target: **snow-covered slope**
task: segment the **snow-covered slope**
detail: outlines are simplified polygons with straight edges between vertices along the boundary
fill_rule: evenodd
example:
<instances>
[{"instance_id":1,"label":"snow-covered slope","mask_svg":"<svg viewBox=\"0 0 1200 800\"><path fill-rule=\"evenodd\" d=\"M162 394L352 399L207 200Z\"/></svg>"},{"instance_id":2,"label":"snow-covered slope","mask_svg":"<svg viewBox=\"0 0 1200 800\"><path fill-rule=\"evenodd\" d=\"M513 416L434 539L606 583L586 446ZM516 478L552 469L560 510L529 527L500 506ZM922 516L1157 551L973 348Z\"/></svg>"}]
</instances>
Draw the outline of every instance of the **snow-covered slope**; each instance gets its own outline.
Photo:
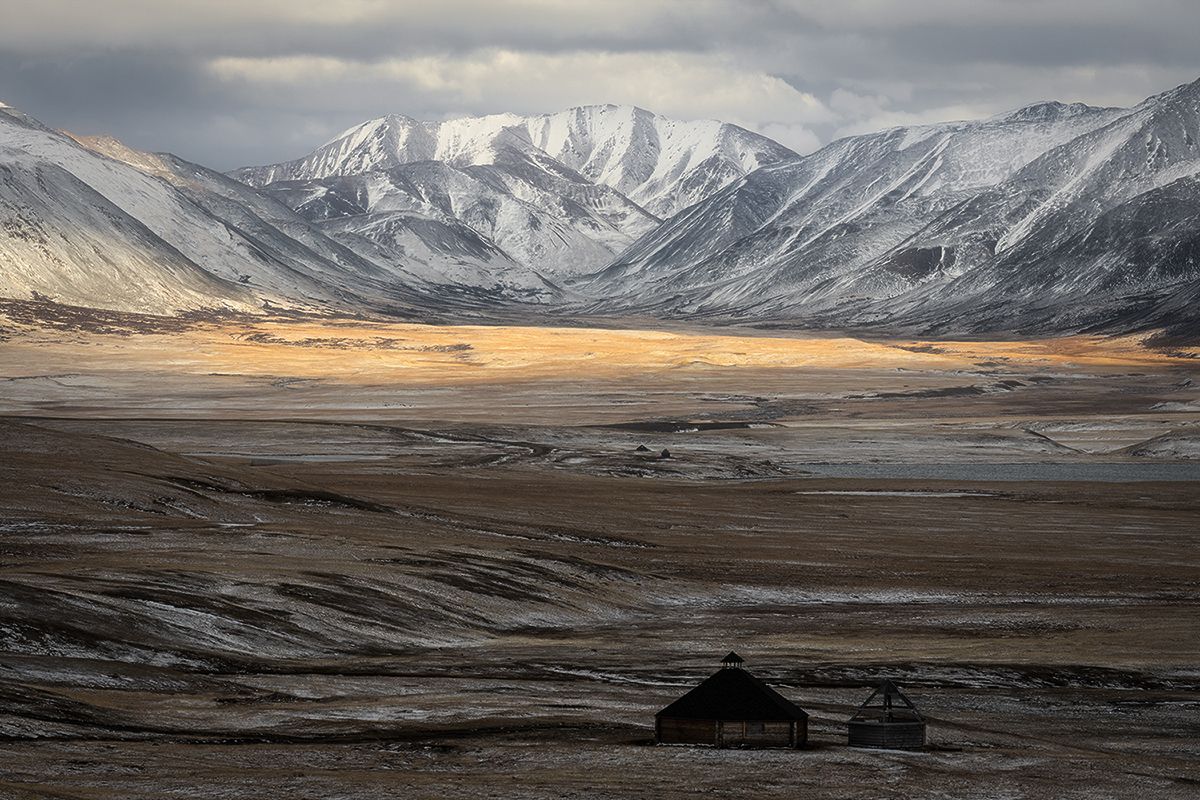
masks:
<instances>
[{"instance_id":1,"label":"snow-covered slope","mask_svg":"<svg viewBox=\"0 0 1200 800\"><path fill-rule=\"evenodd\" d=\"M788 262L816 277L827 268L861 257L863 253L900 243L936 214L956 205L971 193L997 184L1049 149L1097 126L1117 111L1040 103L1035 107L990 120L894 129L840 140L808 157L759 170L706 202L691 208L636 244L602 277L607 280L635 273L652 280L668 277L675 288L697 284L728 281L740 274L761 277L760 267Z\"/></svg>"},{"instance_id":2,"label":"snow-covered slope","mask_svg":"<svg viewBox=\"0 0 1200 800\"><path fill-rule=\"evenodd\" d=\"M441 223L459 222L491 242L513 262L557 281L602 267L670 214L703 198L759 166L797 157L787 148L736 126L710 121L680 122L629 106L590 106L532 118L505 114L428 123L396 115L373 120L350 129L303 158L277 165L240 169L230 174L248 184L274 191L311 219L330 220L359 215L359 221L342 220L337 227L370 237L380 229L372 215L398 209Z\"/></svg>"},{"instance_id":3,"label":"snow-covered slope","mask_svg":"<svg viewBox=\"0 0 1200 800\"><path fill-rule=\"evenodd\" d=\"M170 185L119 161L103 157L10 108L0 109L0 296L22 299L41 296L60 302L119 310L177 311L214 307L244 310L255 308L260 299L237 281L205 269L196 261L243 260L229 231L193 207Z\"/></svg>"},{"instance_id":4,"label":"snow-covered slope","mask_svg":"<svg viewBox=\"0 0 1200 800\"><path fill-rule=\"evenodd\" d=\"M23 299L39 297L62 303L115 310L168 314L207 308L252 311L275 306L311 311L369 311L409 315L446 307L442 286L458 287L471 279L454 256L409 260L403 252L370 247L350 248L275 198L219 173L166 154L140 153L106 137L75 137L51 130L8 107L0 110L0 297ZM536 300L553 294L536 275L522 274L514 287L491 275L475 280L504 300L511 291Z\"/></svg>"},{"instance_id":5,"label":"snow-covered slope","mask_svg":"<svg viewBox=\"0 0 1200 800\"><path fill-rule=\"evenodd\" d=\"M799 319L817 325L911 324L944 331L1027 328L1076 329L1143 315L1200 275L1193 249L1197 231L1194 175L1200 172L1198 82L1149 99L1133 109L1104 109L1045 102L987 120L897 129L837 141L808 157L760 169L683 212L637 242L608 268L576 284L607 310L635 308L673 314Z\"/></svg>"},{"instance_id":6,"label":"snow-covered slope","mask_svg":"<svg viewBox=\"0 0 1200 800\"><path fill-rule=\"evenodd\" d=\"M338 222L334 228L372 238L380 231L376 216L402 210L410 216L448 225L444 232L450 236L460 230L467 239L447 246L465 253L475 250L473 242L481 237L506 259L530 275L570 275L593 270L607 263L636 237L623 232L605 216L634 217L625 224L635 232L649 231L656 223L614 191L556 176L539 169L508 164L458 168L439 161L424 161L372 172L307 181L288 181L271 184L264 188L314 222Z\"/></svg>"},{"instance_id":7,"label":"snow-covered slope","mask_svg":"<svg viewBox=\"0 0 1200 800\"><path fill-rule=\"evenodd\" d=\"M664 219L707 197L730 182L762 166L795 159L797 154L780 144L737 126L710 120L682 121L667 118L636 107L606 105L581 107L528 119L523 123L534 146L597 183L614 188L656 216Z\"/></svg>"}]
</instances>

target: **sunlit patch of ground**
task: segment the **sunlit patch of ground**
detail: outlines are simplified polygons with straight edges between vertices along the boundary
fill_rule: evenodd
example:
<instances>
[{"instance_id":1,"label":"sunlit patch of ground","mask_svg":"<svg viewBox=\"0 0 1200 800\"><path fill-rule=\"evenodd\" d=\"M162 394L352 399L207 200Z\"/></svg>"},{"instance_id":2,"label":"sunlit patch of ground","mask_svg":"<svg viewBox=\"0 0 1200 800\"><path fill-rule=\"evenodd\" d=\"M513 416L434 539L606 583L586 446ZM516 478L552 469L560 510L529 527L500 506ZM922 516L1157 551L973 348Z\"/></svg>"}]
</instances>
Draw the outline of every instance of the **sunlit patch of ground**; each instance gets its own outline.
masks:
<instances>
[{"instance_id":1,"label":"sunlit patch of ground","mask_svg":"<svg viewBox=\"0 0 1200 800\"><path fill-rule=\"evenodd\" d=\"M640 330L495 326L441 326L340 321L200 324L181 332L123 335L78 331L67 334L25 329L10 335L0 354L0 366L7 375L33 374L50 369L159 369L191 374L219 372L251 376L317 377L350 382L404 381L414 383L474 382L548 378L602 378L677 370L703 370L711 368L768 369L972 369L984 364L1007 366L1127 368L1182 363L1187 360L1144 348L1139 338L1072 337L1037 341L939 342L874 341L835 335L785 337Z\"/></svg>"}]
</instances>

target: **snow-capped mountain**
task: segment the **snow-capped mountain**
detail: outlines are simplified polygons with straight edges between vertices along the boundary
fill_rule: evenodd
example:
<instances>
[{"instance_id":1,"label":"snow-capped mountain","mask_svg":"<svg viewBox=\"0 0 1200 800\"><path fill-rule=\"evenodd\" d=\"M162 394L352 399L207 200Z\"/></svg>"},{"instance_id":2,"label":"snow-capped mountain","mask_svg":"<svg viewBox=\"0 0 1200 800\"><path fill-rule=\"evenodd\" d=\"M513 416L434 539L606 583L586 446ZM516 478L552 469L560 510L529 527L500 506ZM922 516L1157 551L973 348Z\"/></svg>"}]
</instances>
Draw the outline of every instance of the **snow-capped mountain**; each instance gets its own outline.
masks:
<instances>
[{"instance_id":1,"label":"snow-capped mountain","mask_svg":"<svg viewBox=\"0 0 1200 800\"><path fill-rule=\"evenodd\" d=\"M440 161L458 168L496 164L515 150L543 163L545 155L594 183L614 189L657 218L665 218L713 193L727 183L761 166L795 158L797 154L774 141L734 125L711 120L683 121L667 118L634 106L599 105L578 107L551 114L523 117L508 113L435 122L422 122L397 114L365 122L338 135L303 158L271 166L242 168L230 174L256 187L286 180L308 180L340 175L355 175L421 161Z\"/></svg>"},{"instance_id":2,"label":"snow-capped mountain","mask_svg":"<svg viewBox=\"0 0 1200 800\"><path fill-rule=\"evenodd\" d=\"M273 306L304 311L366 311L412 315L445 306L444 283L497 286L499 278L429 272L429 262L453 268L454 258L397 259L394 253L345 246L271 196L224 175L170 155L137 152L110 138L73 137L50 129L7 106L0 110L0 297L23 299L39 297L61 303L114 310L169 314L206 308L250 312ZM550 289L526 270L517 270L533 295L549 294Z\"/></svg>"},{"instance_id":3,"label":"snow-capped mountain","mask_svg":"<svg viewBox=\"0 0 1200 800\"><path fill-rule=\"evenodd\" d=\"M303 158L281 164L235 170L231 176L277 194L309 219L330 224L341 236L355 234L389 247L397 219L384 235L376 215L403 211L407 220L466 226L513 262L555 281L601 268L672 213L702 199L759 166L795 158L796 154L779 144L737 126L711 121L683 122L662 117L632 106L584 106L555 114L527 117L505 114L427 123L394 114L353 127Z\"/></svg>"},{"instance_id":4,"label":"snow-capped mountain","mask_svg":"<svg viewBox=\"0 0 1200 800\"><path fill-rule=\"evenodd\" d=\"M578 181L566 180L535 167L525 170L518 164L477 166L461 169L438 161L423 161L378 171L306 181L289 181L270 184L263 189L289 204L312 221L334 231L369 238L386 247L394 244L394 232L380 227L380 215L389 215L395 224L395 212L404 212L406 219L441 224L446 235L463 234L463 241L444 240L433 249L464 253L474 251L480 239L502 260L532 276L543 275L559 277L593 270L608 263L641 233L649 231L658 223L613 190ZM395 254L402 262L413 254L403 249ZM477 266L486 273L495 259ZM620 217L625 231L611 220Z\"/></svg>"},{"instance_id":5,"label":"snow-capped mountain","mask_svg":"<svg viewBox=\"0 0 1200 800\"><path fill-rule=\"evenodd\" d=\"M785 319L828 325L908 324L941 331L1024 329L1074 330L1117 321L1163 324L1179 319L1178 313L1151 319L1200 277L1197 177L1200 172L1200 85L1200 81L1151 98L1129 110L1044 102L986 120L896 129L839 140L809 156L757 170L680 214L638 241L609 267L578 284L607 310L635 308L669 314Z\"/></svg>"},{"instance_id":6,"label":"snow-capped mountain","mask_svg":"<svg viewBox=\"0 0 1200 800\"><path fill-rule=\"evenodd\" d=\"M197 262L201 249L215 262L229 258L234 265L245 259L228 230L196 209L168 183L121 162L97 154L6 106L0 115L0 296L24 299L41 295L59 302L120 310L154 310L166 313L209 307L246 310L257 306L258 299L234 277L204 270Z\"/></svg>"},{"instance_id":7,"label":"snow-capped mountain","mask_svg":"<svg viewBox=\"0 0 1200 800\"><path fill-rule=\"evenodd\" d=\"M12 109L0 106L0 298L47 298L69 304L170 314L195 309L334 311L415 316L522 312L626 313L932 332L1117 330L1155 327L1200 330L1200 84L1197 80L1125 109L1045 102L983 120L900 128L839 140L803 158L733 125L674 122L631 107L597 106L537 117L502 115L432 124L391 116L353 128L302 160L236 172L241 181L169 155L135 152L110 139L80 138L53 131Z\"/></svg>"}]
</instances>

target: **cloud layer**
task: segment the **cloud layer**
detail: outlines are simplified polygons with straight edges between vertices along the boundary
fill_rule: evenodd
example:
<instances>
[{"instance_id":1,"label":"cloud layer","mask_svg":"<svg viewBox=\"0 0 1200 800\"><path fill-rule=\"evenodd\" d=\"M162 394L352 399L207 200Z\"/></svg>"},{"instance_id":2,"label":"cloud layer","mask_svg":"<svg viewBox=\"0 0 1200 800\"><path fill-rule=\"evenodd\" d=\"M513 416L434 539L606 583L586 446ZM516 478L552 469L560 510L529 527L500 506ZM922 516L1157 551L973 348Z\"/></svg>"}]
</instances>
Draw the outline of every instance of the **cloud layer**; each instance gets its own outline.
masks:
<instances>
[{"instance_id":1,"label":"cloud layer","mask_svg":"<svg viewBox=\"0 0 1200 800\"><path fill-rule=\"evenodd\" d=\"M836 3L777 0L443 0L432 2L381 0L102 0L0 0L0 99L53 125L87 133L111 133L142 149L168 150L222 168L294 157L360 120L394 112L427 119L504 111L535 113L595 102L630 103L681 118L711 117L736 122L806 152L837 136L894 125L987 115L1046 98L1122 106L1200 75L1194 32L1200 29L1200 4L1186 0L865 0L840 0Z\"/></svg>"}]
</instances>

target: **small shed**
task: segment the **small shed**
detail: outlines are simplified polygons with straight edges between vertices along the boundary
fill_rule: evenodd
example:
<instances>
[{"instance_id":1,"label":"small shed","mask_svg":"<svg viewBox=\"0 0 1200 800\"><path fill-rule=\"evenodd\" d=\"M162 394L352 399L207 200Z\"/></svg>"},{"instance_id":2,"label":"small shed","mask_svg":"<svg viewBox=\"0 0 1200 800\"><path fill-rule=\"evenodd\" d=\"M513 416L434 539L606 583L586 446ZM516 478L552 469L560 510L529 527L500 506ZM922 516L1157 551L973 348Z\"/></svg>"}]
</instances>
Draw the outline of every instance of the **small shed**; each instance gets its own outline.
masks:
<instances>
[{"instance_id":1,"label":"small shed","mask_svg":"<svg viewBox=\"0 0 1200 800\"><path fill-rule=\"evenodd\" d=\"M722 660L721 669L657 714L655 718L656 742L663 744L685 744L724 747L763 747L796 748L806 744L808 714L744 669L744 660L733 651Z\"/></svg>"},{"instance_id":2,"label":"small shed","mask_svg":"<svg viewBox=\"0 0 1200 800\"><path fill-rule=\"evenodd\" d=\"M868 698L848 722L848 744L853 747L915 750L923 748L926 743L926 721L906 695L890 680L885 680Z\"/></svg>"}]
</instances>

